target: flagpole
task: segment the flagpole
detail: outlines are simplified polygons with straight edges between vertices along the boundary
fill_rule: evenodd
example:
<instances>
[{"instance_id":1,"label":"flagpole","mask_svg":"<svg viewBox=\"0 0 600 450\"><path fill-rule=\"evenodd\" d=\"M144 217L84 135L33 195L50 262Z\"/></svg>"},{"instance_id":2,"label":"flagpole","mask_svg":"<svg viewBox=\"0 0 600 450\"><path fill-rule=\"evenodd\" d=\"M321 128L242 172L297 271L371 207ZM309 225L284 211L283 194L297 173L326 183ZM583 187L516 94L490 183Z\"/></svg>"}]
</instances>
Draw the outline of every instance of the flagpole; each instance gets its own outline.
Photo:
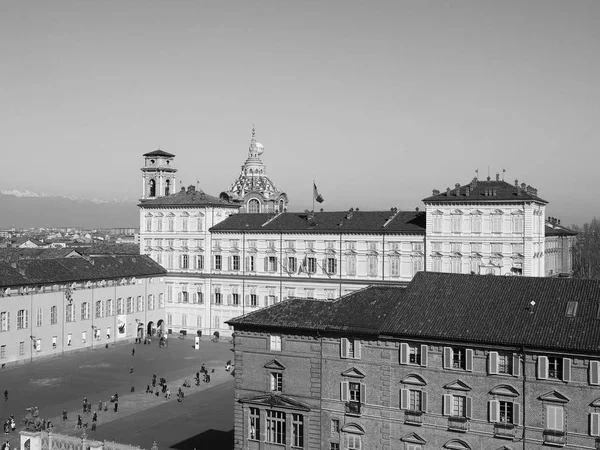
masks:
<instances>
[{"instance_id":1,"label":"flagpole","mask_svg":"<svg viewBox=\"0 0 600 450\"><path fill-rule=\"evenodd\" d=\"M314 177L313 180L313 193L312 198L313 196L312 205L312 210L314 214L315 208L314 209L315 204L314 206L315 200L315 191L314 193L315 184Z\"/></svg>"}]
</instances>

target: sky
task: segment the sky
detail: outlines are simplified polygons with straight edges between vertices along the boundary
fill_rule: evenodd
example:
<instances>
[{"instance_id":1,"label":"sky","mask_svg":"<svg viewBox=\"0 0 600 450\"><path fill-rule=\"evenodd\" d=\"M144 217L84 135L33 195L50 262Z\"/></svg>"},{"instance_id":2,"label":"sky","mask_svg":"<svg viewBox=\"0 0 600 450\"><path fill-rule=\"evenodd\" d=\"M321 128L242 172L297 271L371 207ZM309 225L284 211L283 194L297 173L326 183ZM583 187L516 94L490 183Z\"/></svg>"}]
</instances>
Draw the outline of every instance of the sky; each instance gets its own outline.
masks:
<instances>
[{"instance_id":1,"label":"sky","mask_svg":"<svg viewBox=\"0 0 600 450\"><path fill-rule=\"evenodd\" d=\"M560 218L563 224L583 224L600 214L600 197L596 192L600 144L600 1L441 1L376 1L328 0L278 1L124 0L103 1L0 1L0 135L2 140L0 188L109 199L141 197L142 155L158 148L176 155L177 184L196 185L213 196L229 188L245 162L253 124L257 140L266 146L262 158L276 187L288 194L292 212L311 208L313 178L326 201L319 206L329 211L356 208L367 210L423 208L422 200L436 190L470 182L478 168L480 180L506 170L505 181L531 184L548 203L547 215Z\"/></svg>"}]
</instances>

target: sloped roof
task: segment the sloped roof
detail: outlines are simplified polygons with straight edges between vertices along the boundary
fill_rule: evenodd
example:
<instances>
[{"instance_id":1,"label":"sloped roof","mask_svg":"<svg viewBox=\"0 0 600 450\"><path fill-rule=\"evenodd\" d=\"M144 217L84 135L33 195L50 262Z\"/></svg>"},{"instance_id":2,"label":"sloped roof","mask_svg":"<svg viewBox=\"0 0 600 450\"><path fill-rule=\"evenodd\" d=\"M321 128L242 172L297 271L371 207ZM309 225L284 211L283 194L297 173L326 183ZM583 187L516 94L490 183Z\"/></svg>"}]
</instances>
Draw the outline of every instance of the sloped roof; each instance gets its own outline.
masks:
<instances>
[{"instance_id":1,"label":"sloped roof","mask_svg":"<svg viewBox=\"0 0 600 450\"><path fill-rule=\"evenodd\" d=\"M277 232L281 231L290 232L300 232L321 233L386 232L421 234L425 233L425 213L416 211L399 211L395 212L385 211L341 211L339 212L320 212L314 213L314 218L310 219L308 213L297 213L287 212L276 215L266 213L254 214L239 214L233 215L211 228L210 232L228 231Z\"/></svg>"},{"instance_id":2,"label":"sloped roof","mask_svg":"<svg viewBox=\"0 0 600 450\"><path fill-rule=\"evenodd\" d=\"M566 227L560 225L545 223L545 236L576 236L578 233Z\"/></svg>"},{"instance_id":3,"label":"sloped roof","mask_svg":"<svg viewBox=\"0 0 600 450\"><path fill-rule=\"evenodd\" d=\"M140 248L138 244L132 244L128 243L124 244L100 243L102 244L95 244L90 247L79 249L78 250L81 254L93 256L106 255L140 255Z\"/></svg>"},{"instance_id":4,"label":"sloped roof","mask_svg":"<svg viewBox=\"0 0 600 450\"><path fill-rule=\"evenodd\" d=\"M234 208L239 208L239 205L232 203L210 195L206 194L202 191L196 191L195 186L190 186L187 188L182 188L179 192L166 196L144 200L137 206L147 208L157 208L167 206L180 206L184 207L197 206L214 206Z\"/></svg>"},{"instance_id":5,"label":"sloped roof","mask_svg":"<svg viewBox=\"0 0 600 450\"><path fill-rule=\"evenodd\" d=\"M456 187L452 188L448 191L441 192L421 200L425 203L446 202L460 203L469 202L497 202L504 201L517 202L534 201L540 203L547 204L548 202L537 196L537 191L529 186L516 186L500 180L480 180L474 179L471 183L460 186L457 193Z\"/></svg>"},{"instance_id":6,"label":"sloped roof","mask_svg":"<svg viewBox=\"0 0 600 450\"><path fill-rule=\"evenodd\" d=\"M0 248L0 260L10 261L24 259L45 259L64 258L70 256L80 256L77 250L70 248L23 248L14 247L10 248Z\"/></svg>"},{"instance_id":7,"label":"sloped roof","mask_svg":"<svg viewBox=\"0 0 600 450\"><path fill-rule=\"evenodd\" d=\"M142 156L160 156L171 157L175 157L175 155L164 151L162 150L156 150L148 153L146 153Z\"/></svg>"},{"instance_id":8,"label":"sloped roof","mask_svg":"<svg viewBox=\"0 0 600 450\"><path fill-rule=\"evenodd\" d=\"M564 278L522 277L502 277L419 272L406 288L396 287L373 286L333 301L292 299L229 321L231 325L242 328L277 329L298 329L318 331L337 331L346 333L383 335L426 340L444 340L469 344L501 345L563 351L598 352L600 343L600 321L598 315L600 292L600 280L588 280ZM568 301L578 302L575 317L567 317L566 313Z\"/></svg>"},{"instance_id":9,"label":"sloped roof","mask_svg":"<svg viewBox=\"0 0 600 450\"><path fill-rule=\"evenodd\" d=\"M7 287L36 284L60 283L104 279L115 279L127 277L139 277L165 274L167 271L148 256L136 256L122 255L91 258L90 260L83 258L62 258L41 260L37 259L22 260L17 263L0 262L0 286Z\"/></svg>"}]
</instances>

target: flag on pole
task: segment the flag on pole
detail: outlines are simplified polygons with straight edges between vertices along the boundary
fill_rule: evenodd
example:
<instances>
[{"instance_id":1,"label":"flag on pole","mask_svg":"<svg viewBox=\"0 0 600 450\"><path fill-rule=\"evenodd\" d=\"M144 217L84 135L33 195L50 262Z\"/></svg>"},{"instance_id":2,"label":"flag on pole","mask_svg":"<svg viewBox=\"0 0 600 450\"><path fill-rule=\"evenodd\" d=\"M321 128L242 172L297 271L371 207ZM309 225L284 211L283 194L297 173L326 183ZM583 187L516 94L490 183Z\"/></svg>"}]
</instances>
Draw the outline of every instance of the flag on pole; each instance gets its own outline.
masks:
<instances>
[{"instance_id":1,"label":"flag on pole","mask_svg":"<svg viewBox=\"0 0 600 450\"><path fill-rule=\"evenodd\" d=\"M320 193L318 192L316 184L313 181L313 194L314 198L318 203L322 203L324 200L324 199Z\"/></svg>"}]
</instances>

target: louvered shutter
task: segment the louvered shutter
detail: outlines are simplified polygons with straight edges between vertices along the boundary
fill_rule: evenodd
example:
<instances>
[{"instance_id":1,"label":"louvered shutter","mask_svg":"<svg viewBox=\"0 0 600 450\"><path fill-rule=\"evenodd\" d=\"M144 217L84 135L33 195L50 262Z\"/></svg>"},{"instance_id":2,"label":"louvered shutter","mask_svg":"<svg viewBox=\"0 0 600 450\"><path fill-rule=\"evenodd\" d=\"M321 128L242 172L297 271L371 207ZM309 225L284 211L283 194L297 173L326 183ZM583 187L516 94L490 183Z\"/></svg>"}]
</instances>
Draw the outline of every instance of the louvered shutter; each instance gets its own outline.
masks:
<instances>
[{"instance_id":1,"label":"louvered shutter","mask_svg":"<svg viewBox=\"0 0 600 450\"><path fill-rule=\"evenodd\" d=\"M400 346L400 364L408 364L408 353L409 347L407 343L401 343Z\"/></svg>"},{"instance_id":2,"label":"louvered shutter","mask_svg":"<svg viewBox=\"0 0 600 450\"><path fill-rule=\"evenodd\" d=\"M355 340L354 343L354 358L357 359L361 359L361 341L359 340Z\"/></svg>"},{"instance_id":3,"label":"louvered shutter","mask_svg":"<svg viewBox=\"0 0 600 450\"><path fill-rule=\"evenodd\" d=\"M201 305L203 302L203 294L202 292L198 292L198 301Z\"/></svg>"},{"instance_id":4,"label":"louvered shutter","mask_svg":"<svg viewBox=\"0 0 600 450\"><path fill-rule=\"evenodd\" d=\"M333 262L333 274L337 274L337 259L334 259Z\"/></svg>"},{"instance_id":5,"label":"louvered shutter","mask_svg":"<svg viewBox=\"0 0 600 450\"><path fill-rule=\"evenodd\" d=\"M451 415L452 407L452 397L454 397L450 394L444 394L443 397L443 415L447 416Z\"/></svg>"},{"instance_id":6,"label":"louvered shutter","mask_svg":"<svg viewBox=\"0 0 600 450\"><path fill-rule=\"evenodd\" d=\"M521 404L517 403L513 403L513 424L518 425L522 424L521 423Z\"/></svg>"},{"instance_id":7,"label":"louvered shutter","mask_svg":"<svg viewBox=\"0 0 600 450\"><path fill-rule=\"evenodd\" d=\"M598 413L590 413L589 417L590 423L590 436L600 436L600 414Z\"/></svg>"},{"instance_id":8,"label":"louvered shutter","mask_svg":"<svg viewBox=\"0 0 600 450\"><path fill-rule=\"evenodd\" d=\"M421 366L426 367L427 367L428 363L428 345L423 344L422 346L421 344Z\"/></svg>"},{"instance_id":9,"label":"louvered shutter","mask_svg":"<svg viewBox=\"0 0 600 450\"><path fill-rule=\"evenodd\" d=\"M465 365L465 370L468 371L473 371L473 353L474 353L472 349L466 349L465 354L466 358Z\"/></svg>"},{"instance_id":10,"label":"louvered shutter","mask_svg":"<svg viewBox=\"0 0 600 450\"><path fill-rule=\"evenodd\" d=\"M499 422L500 405L498 400L490 400L488 403L489 417L489 421L493 423Z\"/></svg>"},{"instance_id":11,"label":"louvered shutter","mask_svg":"<svg viewBox=\"0 0 600 450\"><path fill-rule=\"evenodd\" d=\"M348 401L348 382L344 381L342 381L340 385L340 391L341 401Z\"/></svg>"},{"instance_id":12,"label":"louvered shutter","mask_svg":"<svg viewBox=\"0 0 600 450\"><path fill-rule=\"evenodd\" d=\"M178 292L178 303L182 303L182 294L183 296L182 292Z\"/></svg>"},{"instance_id":13,"label":"louvered shutter","mask_svg":"<svg viewBox=\"0 0 600 450\"><path fill-rule=\"evenodd\" d=\"M323 258L321 267L324 274L327 274L327 258Z\"/></svg>"},{"instance_id":14,"label":"louvered shutter","mask_svg":"<svg viewBox=\"0 0 600 450\"><path fill-rule=\"evenodd\" d=\"M443 368L446 369L450 369L452 366L452 360L453 352L451 347L444 347L443 360Z\"/></svg>"},{"instance_id":15,"label":"louvered shutter","mask_svg":"<svg viewBox=\"0 0 600 450\"><path fill-rule=\"evenodd\" d=\"M557 430L562 431L564 430L564 411L562 407L555 407L556 419L556 424Z\"/></svg>"},{"instance_id":16,"label":"louvered shutter","mask_svg":"<svg viewBox=\"0 0 600 450\"><path fill-rule=\"evenodd\" d=\"M244 297L245 304L248 306L250 305L250 295L246 294Z\"/></svg>"},{"instance_id":17,"label":"louvered shutter","mask_svg":"<svg viewBox=\"0 0 600 450\"><path fill-rule=\"evenodd\" d=\"M547 379L548 377L548 358L545 356L539 356L538 358L537 371L537 375L538 379Z\"/></svg>"},{"instance_id":18,"label":"louvered shutter","mask_svg":"<svg viewBox=\"0 0 600 450\"><path fill-rule=\"evenodd\" d=\"M589 366L589 381L590 385L599 385L600 383L599 370L600 363L597 361L590 361Z\"/></svg>"},{"instance_id":19,"label":"louvered shutter","mask_svg":"<svg viewBox=\"0 0 600 450\"><path fill-rule=\"evenodd\" d=\"M348 352L348 340L345 338L341 338L341 344L340 349L341 355L340 353L341 358L347 358Z\"/></svg>"},{"instance_id":20,"label":"louvered shutter","mask_svg":"<svg viewBox=\"0 0 600 450\"><path fill-rule=\"evenodd\" d=\"M521 362L520 355L515 353L513 355L512 374L514 376L520 376L521 366Z\"/></svg>"},{"instance_id":21,"label":"louvered shutter","mask_svg":"<svg viewBox=\"0 0 600 450\"><path fill-rule=\"evenodd\" d=\"M490 351L488 357L488 374L497 374L498 372L498 352L496 352Z\"/></svg>"},{"instance_id":22,"label":"louvered shutter","mask_svg":"<svg viewBox=\"0 0 600 450\"><path fill-rule=\"evenodd\" d=\"M7 312L7 331L10 331L10 312Z\"/></svg>"},{"instance_id":23,"label":"louvered shutter","mask_svg":"<svg viewBox=\"0 0 600 450\"><path fill-rule=\"evenodd\" d=\"M362 383L360 385L360 396L361 404L366 404L366 384Z\"/></svg>"},{"instance_id":24,"label":"louvered shutter","mask_svg":"<svg viewBox=\"0 0 600 450\"><path fill-rule=\"evenodd\" d=\"M278 257L274 257L274 271L277 272L279 271L278 266L279 268L278 263Z\"/></svg>"},{"instance_id":25,"label":"louvered shutter","mask_svg":"<svg viewBox=\"0 0 600 450\"><path fill-rule=\"evenodd\" d=\"M227 269L225 270L232 271L233 269L232 256L228 256L227 259Z\"/></svg>"},{"instance_id":26,"label":"louvered shutter","mask_svg":"<svg viewBox=\"0 0 600 450\"><path fill-rule=\"evenodd\" d=\"M245 269L246 271L250 271L249 257L247 255L245 258Z\"/></svg>"},{"instance_id":27,"label":"louvered shutter","mask_svg":"<svg viewBox=\"0 0 600 450\"><path fill-rule=\"evenodd\" d=\"M269 306L269 296L264 296L264 306Z\"/></svg>"},{"instance_id":28,"label":"louvered shutter","mask_svg":"<svg viewBox=\"0 0 600 450\"><path fill-rule=\"evenodd\" d=\"M400 409L408 409L410 392L409 389L401 389L400 396Z\"/></svg>"},{"instance_id":29,"label":"louvered shutter","mask_svg":"<svg viewBox=\"0 0 600 450\"><path fill-rule=\"evenodd\" d=\"M427 392L423 391L421 391L421 411L425 413L427 412L428 408L428 399Z\"/></svg>"},{"instance_id":30,"label":"louvered shutter","mask_svg":"<svg viewBox=\"0 0 600 450\"><path fill-rule=\"evenodd\" d=\"M471 418L472 416L472 398L470 397L466 397L465 406L466 406L465 411L465 415L467 418Z\"/></svg>"},{"instance_id":31,"label":"louvered shutter","mask_svg":"<svg viewBox=\"0 0 600 450\"><path fill-rule=\"evenodd\" d=\"M563 381L567 382L571 381L571 366L572 360L569 358L563 358Z\"/></svg>"}]
</instances>

